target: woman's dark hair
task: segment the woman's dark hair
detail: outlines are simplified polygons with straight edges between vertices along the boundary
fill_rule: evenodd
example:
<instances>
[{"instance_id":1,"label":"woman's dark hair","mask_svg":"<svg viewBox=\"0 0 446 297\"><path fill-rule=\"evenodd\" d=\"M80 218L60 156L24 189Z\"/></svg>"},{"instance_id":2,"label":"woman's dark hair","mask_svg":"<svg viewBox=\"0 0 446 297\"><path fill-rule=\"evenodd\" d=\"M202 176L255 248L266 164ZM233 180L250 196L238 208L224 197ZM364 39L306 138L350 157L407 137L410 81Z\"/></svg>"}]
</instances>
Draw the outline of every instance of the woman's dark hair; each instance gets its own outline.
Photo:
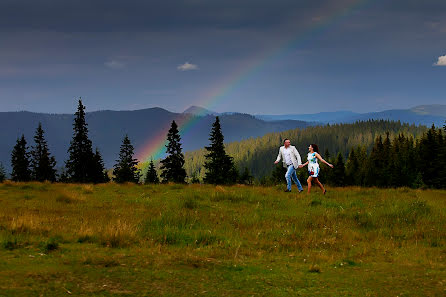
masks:
<instances>
[{"instance_id":1,"label":"woman's dark hair","mask_svg":"<svg viewBox=\"0 0 446 297\"><path fill-rule=\"evenodd\" d=\"M311 144L312 147L314 152L319 153L319 149L317 144Z\"/></svg>"}]
</instances>

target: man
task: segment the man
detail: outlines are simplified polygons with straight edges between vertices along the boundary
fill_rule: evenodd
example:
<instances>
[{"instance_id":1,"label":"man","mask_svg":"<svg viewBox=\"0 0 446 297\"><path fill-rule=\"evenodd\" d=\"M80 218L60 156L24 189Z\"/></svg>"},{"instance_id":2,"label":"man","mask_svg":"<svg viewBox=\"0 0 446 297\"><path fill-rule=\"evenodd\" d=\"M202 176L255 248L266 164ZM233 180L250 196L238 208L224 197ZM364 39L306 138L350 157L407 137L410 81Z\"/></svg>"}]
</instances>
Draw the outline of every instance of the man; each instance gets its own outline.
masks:
<instances>
[{"instance_id":1,"label":"man","mask_svg":"<svg viewBox=\"0 0 446 297\"><path fill-rule=\"evenodd\" d=\"M302 164L300 155L295 147L290 145L290 140L285 138L284 142L284 146L280 147L278 156L274 164L278 164L281 158L283 161L283 165L287 170L285 176L287 183L287 190L284 192L291 192L291 178L295 182L298 188L299 192L303 191L302 185L298 179L296 173L296 169Z\"/></svg>"}]
</instances>

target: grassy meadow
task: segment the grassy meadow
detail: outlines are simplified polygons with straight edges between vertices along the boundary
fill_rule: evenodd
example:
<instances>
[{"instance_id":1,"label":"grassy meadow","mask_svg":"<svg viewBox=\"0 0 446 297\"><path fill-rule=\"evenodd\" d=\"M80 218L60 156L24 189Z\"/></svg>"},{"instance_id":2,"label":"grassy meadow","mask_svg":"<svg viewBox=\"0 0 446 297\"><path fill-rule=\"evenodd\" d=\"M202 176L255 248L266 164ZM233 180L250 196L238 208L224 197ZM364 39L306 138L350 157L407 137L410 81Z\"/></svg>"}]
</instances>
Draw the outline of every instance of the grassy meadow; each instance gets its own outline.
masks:
<instances>
[{"instance_id":1,"label":"grassy meadow","mask_svg":"<svg viewBox=\"0 0 446 297\"><path fill-rule=\"evenodd\" d=\"M229 187L194 185L161 185L145 186L109 184L93 185L6 182L0 185L0 296L196 296L446 296L446 190L383 189L367 188L329 188L325 197L315 188L313 194L284 193L284 187L259 187L237 186Z\"/></svg>"}]
</instances>

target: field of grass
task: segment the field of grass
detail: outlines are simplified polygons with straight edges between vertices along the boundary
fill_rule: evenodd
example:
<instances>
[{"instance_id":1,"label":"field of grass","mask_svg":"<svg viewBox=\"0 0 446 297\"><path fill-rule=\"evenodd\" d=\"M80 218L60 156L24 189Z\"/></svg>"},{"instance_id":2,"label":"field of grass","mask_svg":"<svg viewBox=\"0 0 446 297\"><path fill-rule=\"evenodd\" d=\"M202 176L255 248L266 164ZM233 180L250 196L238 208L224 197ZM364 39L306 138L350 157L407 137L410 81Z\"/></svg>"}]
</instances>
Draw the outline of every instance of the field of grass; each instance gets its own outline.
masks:
<instances>
[{"instance_id":1,"label":"field of grass","mask_svg":"<svg viewBox=\"0 0 446 297\"><path fill-rule=\"evenodd\" d=\"M446 191L431 190L354 188L329 188L326 197L316 190L311 194L283 193L283 187L268 187L177 185L138 186L132 185L81 185L37 183L0 183L0 296L129 296L341 296L446 296Z\"/></svg>"}]
</instances>

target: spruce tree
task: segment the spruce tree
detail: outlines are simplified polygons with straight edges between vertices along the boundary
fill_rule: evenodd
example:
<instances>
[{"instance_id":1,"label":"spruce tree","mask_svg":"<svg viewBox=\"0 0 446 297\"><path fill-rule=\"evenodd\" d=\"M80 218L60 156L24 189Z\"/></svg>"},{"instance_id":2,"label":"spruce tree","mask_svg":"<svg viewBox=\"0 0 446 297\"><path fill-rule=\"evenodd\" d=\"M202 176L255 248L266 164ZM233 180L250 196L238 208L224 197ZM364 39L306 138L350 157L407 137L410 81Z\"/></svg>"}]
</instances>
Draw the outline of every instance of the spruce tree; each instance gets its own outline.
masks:
<instances>
[{"instance_id":1,"label":"spruce tree","mask_svg":"<svg viewBox=\"0 0 446 297\"><path fill-rule=\"evenodd\" d=\"M56 161L54 157L50 155L47 143L44 137L44 131L42 127L41 123L38 124L34 138L35 145L32 147L31 154L31 161L32 179L38 181L49 181L53 182L56 181L56 171L55 167L56 165Z\"/></svg>"},{"instance_id":2,"label":"spruce tree","mask_svg":"<svg viewBox=\"0 0 446 297\"><path fill-rule=\"evenodd\" d=\"M335 180L336 178L332 169L327 166L326 164L322 163L321 165L320 163L321 169L321 173L323 173L319 176L319 180L324 183L326 183L330 185L335 185ZM324 155L322 157L328 162L334 165L334 161L331 157L330 153L328 149L325 149Z\"/></svg>"},{"instance_id":3,"label":"spruce tree","mask_svg":"<svg viewBox=\"0 0 446 297\"><path fill-rule=\"evenodd\" d=\"M167 157L161 161L161 171L162 169L161 178L164 183L170 182L179 183L185 183L186 175L187 177L186 171L184 168L184 162L185 164L184 156L182 152L181 142L181 138L179 132L178 127L175 121L172 121L171 127L168 132L166 149Z\"/></svg>"},{"instance_id":4,"label":"spruce tree","mask_svg":"<svg viewBox=\"0 0 446 297\"><path fill-rule=\"evenodd\" d=\"M332 182L333 182L334 185L339 186L344 186L345 184L345 167L344 158L341 152L338 152L338 153L334 162L334 168L332 169L334 178Z\"/></svg>"},{"instance_id":5,"label":"spruce tree","mask_svg":"<svg viewBox=\"0 0 446 297\"><path fill-rule=\"evenodd\" d=\"M346 180L345 184L348 185L356 185L358 184L357 175L358 177L359 164L355 149L353 148L352 148L349 154L347 162L346 161L345 172Z\"/></svg>"},{"instance_id":6,"label":"spruce tree","mask_svg":"<svg viewBox=\"0 0 446 297\"><path fill-rule=\"evenodd\" d=\"M94 182L94 177L96 174L92 171L98 167L92 164L94 158L92 148L92 143L88 136L88 130L85 118L85 107L82 103L81 99L79 99L77 112L75 113L75 117L73 125L74 134L68 150L69 154L69 158L66 162L66 169L70 181L79 183Z\"/></svg>"},{"instance_id":7,"label":"spruce tree","mask_svg":"<svg viewBox=\"0 0 446 297\"><path fill-rule=\"evenodd\" d=\"M157 184L160 182L154 163L152 158L149 164L149 168L148 168L144 183L147 184Z\"/></svg>"},{"instance_id":8,"label":"spruce tree","mask_svg":"<svg viewBox=\"0 0 446 297\"><path fill-rule=\"evenodd\" d=\"M130 140L126 134L120 147L119 160L116 160L117 164L115 164L113 172L114 176L114 180L118 183L131 182L135 183L139 183L140 175L140 170L137 168L138 160L133 158L134 154L134 148L130 141Z\"/></svg>"},{"instance_id":9,"label":"spruce tree","mask_svg":"<svg viewBox=\"0 0 446 297\"><path fill-rule=\"evenodd\" d=\"M221 128L219 117L217 116L215 121L212 126L209 140L211 141L211 145L204 148L209 152L205 155L206 159L204 166L206 170L204 181L205 183L214 184L228 184L235 183L237 179L235 166L232 158L226 153L224 145L224 137L222 133Z\"/></svg>"},{"instance_id":10,"label":"spruce tree","mask_svg":"<svg viewBox=\"0 0 446 297\"><path fill-rule=\"evenodd\" d=\"M31 181L31 175L29 155L27 143L23 134L19 140L18 138L16 144L14 147L11 156L11 160L12 170L11 177L13 181Z\"/></svg>"},{"instance_id":11,"label":"spruce tree","mask_svg":"<svg viewBox=\"0 0 446 297\"><path fill-rule=\"evenodd\" d=\"M419 164L419 168L418 168L421 173L423 178L423 182L428 186L436 186L437 174L438 176L440 168L439 167L439 155L440 149L439 145L438 140L441 136L437 131L434 125L423 135L423 136L419 142L418 149L418 156L419 160L417 163Z\"/></svg>"},{"instance_id":12,"label":"spruce tree","mask_svg":"<svg viewBox=\"0 0 446 297\"><path fill-rule=\"evenodd\" d=\"M102 157L97 147L93 156L91 174L91 181L95 183L106 183L110 181L110 179L105 168L104 162Z\"/></svg>"},{"instance_id":13,"label":"spruce tree","mask_svg":"<svg viewBox=\"0 0 446 297\"><path fill-rule=\"evenodd\" d=\"M6 172L4 167L2 163L0 161L0 183L4 182L4 181L6 178Z\"/></svg>"},{"instance_id":14,"label":"spruce tree","mask_svg":"<svg viewBox=\"0 0 446 297\"><path fill-rule=\"evenodd\" d=\"M383 177L383 171L385 166L384 147L382 140L382 136L380 134L376 139L374 145L370 154L368 164L366 181L368 186L385 186L386 182Z\"/></svg>"}]
</instances>

